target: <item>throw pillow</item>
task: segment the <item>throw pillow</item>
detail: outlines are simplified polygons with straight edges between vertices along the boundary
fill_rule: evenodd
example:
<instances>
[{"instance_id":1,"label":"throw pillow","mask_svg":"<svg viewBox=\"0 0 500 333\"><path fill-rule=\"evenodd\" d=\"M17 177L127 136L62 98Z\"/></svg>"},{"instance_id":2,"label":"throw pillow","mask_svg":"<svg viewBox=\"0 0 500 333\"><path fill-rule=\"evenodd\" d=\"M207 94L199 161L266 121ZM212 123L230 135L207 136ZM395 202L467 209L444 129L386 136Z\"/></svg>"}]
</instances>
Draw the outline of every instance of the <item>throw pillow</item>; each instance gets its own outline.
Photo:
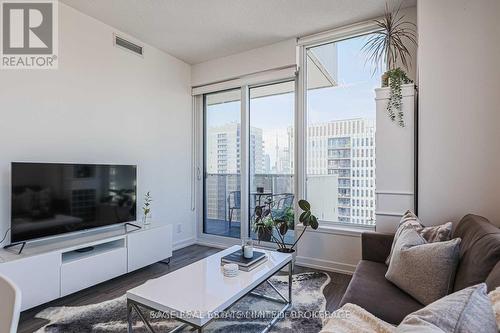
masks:
<instances>
[{"instance_id":1,"label":"throw pillow","mask_svg":"<svg viewBox=\"0 0 500 333\"><path fill-rule=\"evenodd\" d=\"M496 289L492 291L488 294L491 302L493 306L493 310L495 314L498 330L500 333L500 287L497 287Z\"/></svg>"},{"instance_id":2,"label":"throw pillow","mask_svg":"<svg viewBox=\"0 0 500 333\"><path fill-rule=\"evenodd\" d=\"M341 308L335 311L330 318L324 321L322 330L319 333L371 333L375 332L380 333L395 333L397 328L380 319L364 309L354 304L347 303Z\"/></svg>"},{"instance_id":3,"label":"throw pillow","mask_svg":"<svg viewBox=\"0 0 500 333\"><path fill-rule=\"evenodd\" d=\"M428 242L433 242L446 241L451 239L452 231L452 223L450 222L441 225L425 227L421 222L421 221L411 210L407 210L401 219L395 234L390 253L385 263L389 265L394 246L396 242L399 235L403 229L409 226L413 227L418 233L422 235L424 239Z\"/></svg>"},{"instance_id":4,"label":"throw pillow","mask_svg":"<svg viewBox=\"0 0 500 333\"><path fill-rule=\"evenodd\" d=\"M486 284L482 283L456 292L438 300L422 309L412 313L405 317L401 323L397 328L397 332L405 333L422 332L445 332L462 333L471 332L496 333L497 329L492 307L488 298Z\"/></svg>"},{"instance_id":5,"label":"throw pillow","mask_svg":"<svg viewBox=\"0 0 500 333\"><path fill-rule=\"evenodd\" d=\"M385 276L390 281L409 294L425 306L446 295L451 291L456 269L459 259L459 246L461 239L457 238L449 241L432 243L427 243L423 237L415 230L410 227L403 229L395 245L389 266Z\"/></svg>"}]
</instances>

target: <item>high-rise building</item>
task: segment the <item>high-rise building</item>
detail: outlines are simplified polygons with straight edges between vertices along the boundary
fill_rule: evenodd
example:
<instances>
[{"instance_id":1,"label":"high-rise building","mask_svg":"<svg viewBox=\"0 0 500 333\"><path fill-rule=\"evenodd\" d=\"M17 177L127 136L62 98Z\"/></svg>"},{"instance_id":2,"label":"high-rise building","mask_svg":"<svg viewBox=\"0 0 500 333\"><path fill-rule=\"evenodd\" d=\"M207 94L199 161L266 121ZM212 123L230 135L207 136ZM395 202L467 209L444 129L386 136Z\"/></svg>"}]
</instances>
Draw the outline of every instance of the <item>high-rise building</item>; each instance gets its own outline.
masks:
<instances>
[{"instance_id":1,"label":"high-rise building","mask_svg":"<svg viewBox=\"0 0 500 333\"><path fill-rule=\"evenodd\" d=\"M334 175L337 179L337 196L333 198L332 207L337 207L337 222L370 225L374 225L375 211L375 125L373 120L365 119L349 119L309 125L307 136L307 170L308 176L319 175ZM330 192L325 187L325 194Z\"/></svg>"},{"instance_id":2,"label":"high-rise building","mask_svg":"<svg viewBox=\"0 0 500 333\"><path fill-rule=\"evenodd\" d=\"M241 146L241 133L240 124L232 123L221 126L208 128L207 133L207 142L206 187L206 192L212 194L207 196L206 209L207 217L217 219L225 219L230 205L238 205L240 198ZM250 130L250 156L255 156L255 158L250 158L250 165L251 171L260 174L264 173L266 161L264 153L264 148L262 134L262 129L252 127ZM240 210L235 211L234 220L239 220Z\"/></svg>"},{"instance_id":3,"label":"high-rise building","mask_svg":"<svg viewBox=\"0 0 500 333\"><path fill-rule=\"evenodd\" d=\"M232 123L221 126L208 128L207 139L207 173L212 174L239 174L241 166L241 133L240 124L236 123ZM264 148L262 134L262 129L252 127L250 130L250 147L251 163L250 167L253 172L258 173L263 173L265 168Z\"/></svg>"}]
</instances>

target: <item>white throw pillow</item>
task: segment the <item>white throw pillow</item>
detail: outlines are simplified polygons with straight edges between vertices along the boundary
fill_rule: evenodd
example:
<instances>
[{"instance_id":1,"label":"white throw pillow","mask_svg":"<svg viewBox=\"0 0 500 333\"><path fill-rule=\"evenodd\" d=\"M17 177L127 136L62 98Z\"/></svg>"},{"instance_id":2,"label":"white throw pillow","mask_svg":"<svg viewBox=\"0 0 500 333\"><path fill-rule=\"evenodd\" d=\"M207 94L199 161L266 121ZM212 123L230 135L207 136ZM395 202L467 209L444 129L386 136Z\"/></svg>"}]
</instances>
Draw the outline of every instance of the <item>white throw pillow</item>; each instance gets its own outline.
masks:
<instances>
[{"instance_id":1,"label":"white throw pillow","mask_svg":"<svg viewBox=\"0 0 500 333\"><path fill-rule=\"evenodd\" d=\"M341 308L334 312L331 318L325 321L323 328L319 333L371 333L375 332L380 333L396 333L396 328L355 304L347 303Z\"/></svg>"}]
</instances>

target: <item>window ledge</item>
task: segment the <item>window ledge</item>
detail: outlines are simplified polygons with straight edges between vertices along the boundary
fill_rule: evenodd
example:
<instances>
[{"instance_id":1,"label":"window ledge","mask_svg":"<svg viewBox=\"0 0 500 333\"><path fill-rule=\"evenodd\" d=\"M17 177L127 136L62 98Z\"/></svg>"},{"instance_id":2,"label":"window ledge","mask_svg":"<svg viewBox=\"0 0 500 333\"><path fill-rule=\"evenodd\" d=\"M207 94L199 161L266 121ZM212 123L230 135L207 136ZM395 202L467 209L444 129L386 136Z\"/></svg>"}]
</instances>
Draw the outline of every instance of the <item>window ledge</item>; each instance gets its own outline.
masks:
<instances>
[{"instance_id":1,"label":"window ledge","mask_svg":"<svg viewBox=\"0 0 500 333\"><path fill-rule=\"evenodd\" d=\"M375 231L375 227L355 227L335 225L320 225L317 230L311 229L313 228L308 228L306 232L323 233L329 234L349 236L356 237L361 237L361 234L366 231ZM296 231L301 232L305 228L301 225L296 226Z\"/></svg>"}]
</instances>

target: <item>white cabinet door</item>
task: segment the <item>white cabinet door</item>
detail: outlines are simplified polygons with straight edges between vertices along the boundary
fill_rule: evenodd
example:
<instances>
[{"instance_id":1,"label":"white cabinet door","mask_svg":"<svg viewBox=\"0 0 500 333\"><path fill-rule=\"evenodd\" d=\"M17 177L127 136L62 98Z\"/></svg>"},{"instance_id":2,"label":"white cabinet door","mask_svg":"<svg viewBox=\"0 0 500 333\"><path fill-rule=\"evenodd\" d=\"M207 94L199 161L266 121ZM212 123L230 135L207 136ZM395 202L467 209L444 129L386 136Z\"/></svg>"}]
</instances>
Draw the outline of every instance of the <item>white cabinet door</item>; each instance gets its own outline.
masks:
<instances>
[{"instance_id":1,"label":"white cabinet door","mask_svg":"<svg viewBox=\"0 0 500 333\"><path fill-rule=\"evenodd\" d=\"M0 273L8 277L20 288L22 295L21 310L25 310L47 302L56 299L60 297L60 277L61 253L49 253L4 263L0 263Z\"/></svg>"},{"instance_id":2,"label":"white cabinet door","mask_svg":"<svg viewBox=\"0 0 500 333\"><path fill-rule=\"evenodd\" d=\"M168 258L172 256L172 225L162 225L136 231L127 235L128 261L128 272L141 268L154 263Z\"/></svg>"},{"instance_id":3,"label":"white cabinet door","mask_svg":"<svg viewBox=\"0 0 500 333\"><path fill-rule=\"evenodd\" d=\"M61 297L97 284L108 280L126 273L127 265L127 253L125 248L120 248L111 251L94 255L78 260L63 264L61 267Z\"/></svg>"}]
</instances>

